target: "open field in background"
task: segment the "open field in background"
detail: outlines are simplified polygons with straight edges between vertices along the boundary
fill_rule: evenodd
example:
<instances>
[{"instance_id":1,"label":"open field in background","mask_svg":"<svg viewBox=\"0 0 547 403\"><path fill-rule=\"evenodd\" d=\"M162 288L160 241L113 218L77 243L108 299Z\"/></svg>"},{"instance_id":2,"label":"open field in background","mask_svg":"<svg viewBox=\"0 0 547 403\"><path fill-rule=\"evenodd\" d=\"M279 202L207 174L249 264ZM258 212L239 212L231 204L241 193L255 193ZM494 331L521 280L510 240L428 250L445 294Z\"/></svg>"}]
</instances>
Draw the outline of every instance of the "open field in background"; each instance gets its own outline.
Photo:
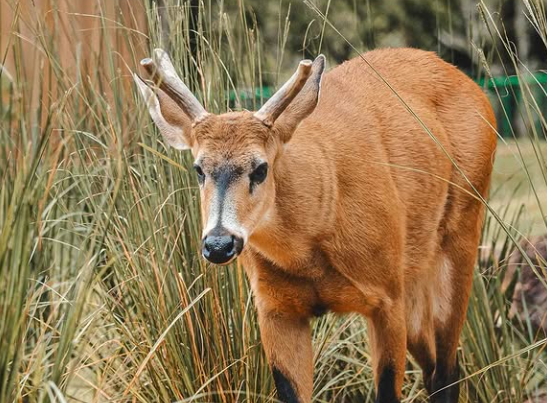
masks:
<instances>
[{"instance_id":1,"label":"open field in background","mask_svg":"<svg viewBox=\"0 0 547 403\"><path fill-rule=\"evenodd\" d=\"M151 49L160 45L170 49L173 59L185 81L212 113L227 110L231 93L283 82L301 53L325 51L332 67L341 53L354 52L330 23L359 51L375 44L396 43L412 32L412 25L383 37L387 23L382 18L377 33L365 28L366 41L358 42L351 35L363 13L348 2L339 6L345 13L335 13L332 1L296 2L292 13L281 3L282 12L266 16L243 2L200 2L196 12L187 2L164 1L167 7L159 11L157 2L145 1L146 13L139 15L135 3L124 0L97 9L78 12L65 8L70 2L58 0L56 10L35 14L29 3L7 0L14 11L7 38L2 13L2 60L11 60L9 69L1 72L0 135L0 403L71 402L273 402L273 383L261 347L251 296L241 267L219 268L207 265L197 254L200 237L197 190L190 155L165 148L143 107L128 74ZM501 141L496 157L489 213L469 311L461 342L462 402L499 403L540 402L547 389L547 339L527 321L509 318L510 297L500 289L509 254L521 237L546 233L547 169L546 122L532 118L542 95L526 96L525 113L511 122L516 127L538 127L536 132L524 130L524 138ZM372 401L374 390L365 322L361 317L328 315L313 322L316 366L314 395L317 402ZM506 69L519 76L530 68L514 53L497 18L500 1L480 5L462 45L469 60L474 60L476 79ZM436 1L439 26L427 28L440 34L437 45L444 57L458 57L443 44L452 41L462 44L460 35L451 32L450 6L475 7L475 2ZM536 32L544 54L547 47L547 21L542 0L522 2L527 32ZM403 393L405 402L427 402L418 368L410 359ZM84 55L76 46L63 56L71 37L92 40ZM29 77L24 56L34 50L35 69ZM76 22L88 18L95 22L82 31ZM388 14L387 2L381 2L375 12ZM399 2L392 15L400 15ZM235 97L235 108L244 101Z\"/></svg>"},{"instance_id":2,"label":"open field in background","mask_svg":"<svg viewBox=\"0 0 547 403\"><path fill-rule=\"evenodd\" d=\"M524 236L539 235L547 232L547 228L542 216L541 206L543 214L547 214L547 191L542 172L542 167L536 153L541 153L544 159L547 159L547 143L543 142L538 145L533 144L527 139L522 139L518 141L512 140L499 142L497 150L493 173L490 203L496 211L503 211L507 208L507 216L512 217L522 209L518 222L518 228Z\"/></svg>"}]
</instances>

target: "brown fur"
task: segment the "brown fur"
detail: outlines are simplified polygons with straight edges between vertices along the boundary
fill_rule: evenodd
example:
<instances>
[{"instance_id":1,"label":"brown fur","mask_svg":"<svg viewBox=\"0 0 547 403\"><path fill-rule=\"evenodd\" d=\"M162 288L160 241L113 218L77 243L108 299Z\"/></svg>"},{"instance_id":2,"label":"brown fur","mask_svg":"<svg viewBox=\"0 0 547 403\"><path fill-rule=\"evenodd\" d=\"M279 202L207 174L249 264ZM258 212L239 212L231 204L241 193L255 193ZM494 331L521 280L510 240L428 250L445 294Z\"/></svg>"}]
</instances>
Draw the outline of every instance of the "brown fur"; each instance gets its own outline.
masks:
<instances>
[{"instance_id":1,"label":"brown fur","mask_svg":"<svg viewBox=\"0 0 547 403\"><path fill-rule=\"evenodd\" d=\"M382 374L389 368L394 371L393 394L400 398L407 346L423 368L426 385L432 392L447 385L457 374L456 350L467 307L484 209L483 204L468 192L475 193L444 152L453 158L481 197L487 196L496 142L494 116L486 97L470 79L432 53L411 49L388 49L369 52L365 56L411 108L438 140L434 141L418 121L360 57L342 64L323 76L319 101L314 111L297 126L293 115L300 109L298 96L270 130L247 111L208 117L196 125L190 137L192 152L206 173L227 161L250 173L252 156L259 155L271 166L265 182L250 196L245 174L231 186L230 197L235 202L237 217L250 236L240 256L251 284L259 317L262 341L270 364L285 375L301 403L312 400L312 354L309 321L319 306L339 313L358 312L368 317L377 386L383 388ZM205 182L202 191L203 217L207 220L212 183ZM433 395L432 400L457 402L445 391Z\"/></svg>"}]
</instances>

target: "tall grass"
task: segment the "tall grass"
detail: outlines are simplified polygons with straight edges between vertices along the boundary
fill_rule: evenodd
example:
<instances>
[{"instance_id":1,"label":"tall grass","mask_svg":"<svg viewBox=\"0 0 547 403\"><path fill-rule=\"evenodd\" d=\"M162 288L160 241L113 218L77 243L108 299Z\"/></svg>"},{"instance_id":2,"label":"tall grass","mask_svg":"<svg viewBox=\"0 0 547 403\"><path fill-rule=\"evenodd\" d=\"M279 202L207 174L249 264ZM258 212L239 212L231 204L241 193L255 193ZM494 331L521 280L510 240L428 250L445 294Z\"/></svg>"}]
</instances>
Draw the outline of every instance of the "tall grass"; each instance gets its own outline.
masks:
<instances>
[{"instance_id":1,"label":"tall grass","mask_svg":"<svg viewBox=\"0 0 547 403\"><path fill-rule=\"evenodd\" d=\"M124 21L100 17L104 52L93 61L98 68L90 78L63 70L54 34L60 27L37 24L35 36L48 39L38 43L50 68L39 77L42 83L58 82L55 93L39 112L29 110L31 91L20 67L1 75L0 183L0 402L47 402L82 401L159 402L169 401L260 402L273 399L273 384L261 346L252 300L241 266L224 268L211 267L198 257L200 226L197 189L188 154L172 151L163 144L130 83L130 70L119 69L116 53L118 44L106 31L113 25L125 34ZM483 244L487 249L477 266L473 295L462 340L463 401L496 402L522 402L539 394L547 388L546 341L526 324L509 319L509 303L500 286L506 261L515 240L527 234L521 223L524 214L533 214L532 221L546 223L541 194L547 190L545 156L545 118L535 113L538 95L526 90L522 120L530 127L525 153L522 140L513 143L521 180L515 182L533 198L517 204L503 183L494 183L492 207L500 220L488 215ZM235 107L254 108L260 99L245 103L241 91L261 87L263 77L276 81L291 16L278 16L282 34L274 51L266 45L243 0L235 8L224 3L199 2L198 11L168 0L165 10L148 3L148 46L168 48L183 78L211 112L224 112L230 105L230 93L235 95ZM317 402L371 401L374 393L365 321L358 316L337 317L329 314L313 323L316 366L314 395ZM498 58L508 53L520 75L526 73L488 7L481 5L484 22L497 46ZM426 402L419 369L411 359L405 379L405 402ZM530 21L545 39L546 34L541 3L529 1ZM122 35L117 39L133 50L128 65L133 67L142 56L133 37ZM10 52L21 53L22 42L14 39ZM530 164L540 166L540 174L531 174ZM324 22L324 35L335 35ZM486 74L492 60L484 61Z\"/></svg>"}]
</instances>

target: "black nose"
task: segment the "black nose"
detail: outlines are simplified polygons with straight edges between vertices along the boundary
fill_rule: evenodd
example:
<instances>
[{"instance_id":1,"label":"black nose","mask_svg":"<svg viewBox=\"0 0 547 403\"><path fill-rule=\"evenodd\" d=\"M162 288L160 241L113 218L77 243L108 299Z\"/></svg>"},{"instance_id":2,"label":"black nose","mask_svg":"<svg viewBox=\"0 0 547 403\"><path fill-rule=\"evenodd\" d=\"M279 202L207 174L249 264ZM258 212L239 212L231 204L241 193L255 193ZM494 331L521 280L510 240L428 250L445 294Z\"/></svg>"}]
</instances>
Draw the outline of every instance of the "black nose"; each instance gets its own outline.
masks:
<instances>
[{"instance_id":1,"label":"black nose","mask_svg":"<svg viewBox=\"0 0 547 403\"><path fill-rule=\"evenodd\" d=\"M202 246L202 255L209 261L216 264L224 264L230 261L241 252L243 245L243 240L240 238L230 234L215 233L211 233L203 239Z\"/></svg>"}]
</instances>

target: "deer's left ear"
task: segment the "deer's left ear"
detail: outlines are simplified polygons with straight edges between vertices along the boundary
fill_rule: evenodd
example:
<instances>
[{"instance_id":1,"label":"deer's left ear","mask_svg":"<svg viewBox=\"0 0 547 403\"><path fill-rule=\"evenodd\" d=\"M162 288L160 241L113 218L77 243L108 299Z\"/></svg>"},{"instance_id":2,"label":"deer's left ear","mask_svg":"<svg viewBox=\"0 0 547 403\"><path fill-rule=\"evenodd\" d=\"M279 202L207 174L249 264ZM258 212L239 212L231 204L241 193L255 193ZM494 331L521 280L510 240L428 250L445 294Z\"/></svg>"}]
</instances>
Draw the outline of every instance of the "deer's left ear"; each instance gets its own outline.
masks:
<instances>
[{"instance_id":1,"label":"deer's left ear","mask_svg":"<svg viewBox=\"0 0 547 403\"><path fill-rule=\"evenodd\" d=\"M260 110L255 113L255 117L259 119L266 125L270 127L274 127L279 134L283 142L289 141L293 133L300 123L313 112L318 103L320 94L322 78L326 63L324 55L319 55L313 62L306 60L300 62L298 69L288 82L267 101Z\"/></svg>"}]
</instances>

